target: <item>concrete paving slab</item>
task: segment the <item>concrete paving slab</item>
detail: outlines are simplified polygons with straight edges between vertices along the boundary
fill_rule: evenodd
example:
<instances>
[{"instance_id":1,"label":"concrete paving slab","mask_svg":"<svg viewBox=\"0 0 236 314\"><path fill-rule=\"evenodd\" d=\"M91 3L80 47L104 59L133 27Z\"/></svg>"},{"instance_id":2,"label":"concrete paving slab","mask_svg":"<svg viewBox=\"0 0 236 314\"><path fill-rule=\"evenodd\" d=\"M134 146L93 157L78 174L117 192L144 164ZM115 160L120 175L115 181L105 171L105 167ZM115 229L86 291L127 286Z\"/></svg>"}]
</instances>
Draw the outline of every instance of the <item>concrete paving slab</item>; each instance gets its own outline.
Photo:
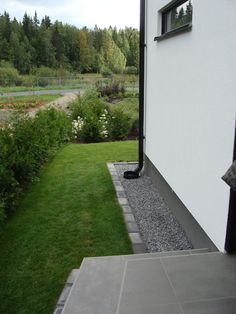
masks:
<instances>
[{"instance_id":1,"label":"concrete paving slab","mask_svg":"<svg viewBox=\"0 0 236 314\"><path fill-rule=\"evenodd\" d=\"M161 260L164 268L176 292L178 299L182 302L190 302L198 300L224 298L230 296L236 296L236 257L232 257L217 253L213 253L209 254L202 254L190 255L185 258L178 256L171 258L164 258Z\"/></svg>"},{"instance_id":2,"label":"concrete paving slab","mask_svg":"<svg viewBox=\"0 0 236 314\"><path fill-rule=\"evenodd\" d=\"M110 257L88 258L83 261L79 275L66 303L63 314L161 314L236 314L236 288L235 284L236 274L236 257L232 257L219 253L200 253L196 250L191 251L185 251L154 253Z\"/></svg>"},{"instance_id":3,"label":"concrete paving slab","mask_svg":"<svg viewBox=\"0 0 236 314\"><path fill-rule=\"evenodd\" d=\"M115 313L118 301L124 268L124 259L121 257L110 257L98 259L92 258L84 259L84 260L81 266L79 277L74 285L70 295L64 307L63 314L110 314Z\"/></svg>"}]
</instances>

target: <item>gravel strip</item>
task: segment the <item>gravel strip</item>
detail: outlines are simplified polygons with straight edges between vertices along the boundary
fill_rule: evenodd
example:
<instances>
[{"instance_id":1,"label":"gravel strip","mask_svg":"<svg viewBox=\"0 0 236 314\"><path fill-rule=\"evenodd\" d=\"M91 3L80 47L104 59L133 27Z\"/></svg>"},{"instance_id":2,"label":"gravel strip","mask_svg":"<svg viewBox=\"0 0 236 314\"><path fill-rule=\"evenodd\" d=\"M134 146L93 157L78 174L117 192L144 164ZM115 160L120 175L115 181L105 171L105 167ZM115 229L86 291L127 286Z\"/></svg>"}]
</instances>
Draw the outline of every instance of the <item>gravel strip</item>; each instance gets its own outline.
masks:
<instances>
[{"instance_id":1,"label":"gravel strip","mask_svg":"<svg viewBox=\"0 0 236 314\"><path fill-rule=\"evenodd\" d=\"M163 200L158 191L153 185L150 178L143 174L139 179L128 180L123 178L124 171L129 170L133 170L137 166L133 164L115 163L115 167L125 191L126 195L142 237L146 245L149 252L156 252L176 250L181 250L192 249L193 247L185 232L177 220Z\"/></svg>"}]
</instances>

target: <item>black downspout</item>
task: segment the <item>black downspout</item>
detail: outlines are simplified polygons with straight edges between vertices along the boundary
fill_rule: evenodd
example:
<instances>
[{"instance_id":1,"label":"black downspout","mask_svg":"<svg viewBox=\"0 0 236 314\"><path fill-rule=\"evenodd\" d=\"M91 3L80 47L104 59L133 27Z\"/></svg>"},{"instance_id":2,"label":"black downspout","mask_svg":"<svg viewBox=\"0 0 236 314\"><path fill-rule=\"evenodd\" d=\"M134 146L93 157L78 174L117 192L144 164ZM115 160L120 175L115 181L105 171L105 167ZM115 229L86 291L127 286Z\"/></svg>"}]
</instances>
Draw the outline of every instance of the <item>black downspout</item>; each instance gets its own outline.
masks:
<instances>
[{"instance_id":1,"label":"black downspout","mask_svg":"<svg viewBox=\"0 0 236 314\"><path fill-rule=\"evenodd\" d=\"M234 190L230 189L230 195L229 208L228 217L227 228L225 245L225 249L227 253L231 254L236 253L236 226L235 228L236 222L236 193ZM236 124L235 126L235 133L234 144L233 161L236 160Z\"/></svg>"},{"instance_id":2,"label":"black downspout","mask_svg":"<svg viewBox=\"0 0 236 314\"><path fill-rule=\"evenodd\" d=\"M140 64L139 85L139 138L138 159L139 159L138 163L138 167L133 171L125 171L124 174L124 178L129 179L133 179L138 178L143 167L143 142L144 136L143 131L144 127L144 81L145 51L145 46L146 48L145 39L145 0L140 0Z\"/></svg>"}]
</instances>

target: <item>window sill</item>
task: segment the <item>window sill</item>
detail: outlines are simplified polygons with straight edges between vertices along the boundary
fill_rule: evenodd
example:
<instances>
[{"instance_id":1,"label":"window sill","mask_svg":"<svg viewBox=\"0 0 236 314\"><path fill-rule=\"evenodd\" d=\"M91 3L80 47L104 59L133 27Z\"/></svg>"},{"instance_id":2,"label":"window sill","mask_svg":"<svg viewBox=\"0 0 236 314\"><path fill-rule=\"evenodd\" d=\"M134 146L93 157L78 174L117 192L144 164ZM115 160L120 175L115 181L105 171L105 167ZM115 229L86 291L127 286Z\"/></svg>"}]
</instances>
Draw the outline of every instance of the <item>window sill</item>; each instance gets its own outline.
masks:
<instances>
[{"instance_id":1,"label":"window sill","mask_svg":"<svg viewBox=\"0 0 236 314\"><path fill-rule=\"evenodd\" d=\"M187 23L189 24L186 24L180 27L165 33L161 35L154 38L154 41L161 41L165 39L169 38L184 32L190 31L192 28L192 23Z\"/></svg>"}]
</instances>

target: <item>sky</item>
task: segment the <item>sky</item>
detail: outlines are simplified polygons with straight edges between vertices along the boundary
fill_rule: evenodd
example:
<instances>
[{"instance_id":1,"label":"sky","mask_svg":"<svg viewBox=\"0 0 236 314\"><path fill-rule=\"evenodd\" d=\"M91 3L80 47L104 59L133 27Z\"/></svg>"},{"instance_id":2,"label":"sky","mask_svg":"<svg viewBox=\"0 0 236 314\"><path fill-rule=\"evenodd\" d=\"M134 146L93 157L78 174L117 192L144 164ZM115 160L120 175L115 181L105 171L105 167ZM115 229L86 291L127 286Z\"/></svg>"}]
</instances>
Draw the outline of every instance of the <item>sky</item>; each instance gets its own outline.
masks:
<instances>
[{"instance_id":1,"label":"sky","mask_svg":"<svg viewBox=\"0 0 236 314\"><path fill-rule=\"evenodd\" d=\"M139 28L139 0L68 0L70 1L62 0L0 0L0 14L3 14L6 10L10 15L11 19L15 18L21 21L25 12L29 15L33 17L36 10L37 12L39 20L46 15L50 16L52 23L56 20L72 25L76 26L80 28L86 26L93 29L96 24L99 28L103 28L111 26L119 28L124 28L125 26Z\"/></svg>"}]
</instances>

